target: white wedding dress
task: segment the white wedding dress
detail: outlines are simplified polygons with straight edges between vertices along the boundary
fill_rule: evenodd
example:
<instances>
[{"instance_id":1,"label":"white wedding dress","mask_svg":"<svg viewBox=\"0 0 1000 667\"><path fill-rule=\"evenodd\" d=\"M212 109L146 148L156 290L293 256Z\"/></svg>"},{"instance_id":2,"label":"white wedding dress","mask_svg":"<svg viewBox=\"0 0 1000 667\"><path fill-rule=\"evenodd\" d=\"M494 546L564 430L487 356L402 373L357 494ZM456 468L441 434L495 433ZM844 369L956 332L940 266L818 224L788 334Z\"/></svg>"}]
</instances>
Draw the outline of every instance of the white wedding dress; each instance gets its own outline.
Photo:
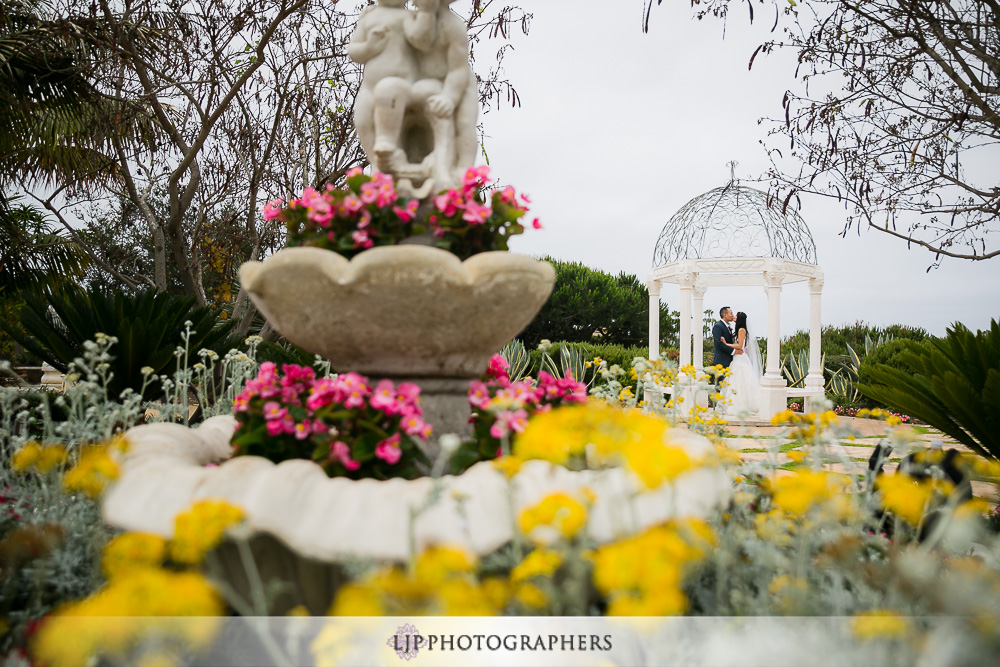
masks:
<instances>
[{"instance_id":1,"label":"white wedding dress","mask_svg":"<svg viewBox=\"0 0 1000 667\"><path fill-rule=\"evenodd\" d=\"M748 331L745 346L746 350L745 354L735 354L730 366L730 375L723 395L730 401L724 410L727 415L735 417L753 417L759 413L761 402L761 379L762 375L759 349L755 340Z\"/></svg>"}]
</instances>

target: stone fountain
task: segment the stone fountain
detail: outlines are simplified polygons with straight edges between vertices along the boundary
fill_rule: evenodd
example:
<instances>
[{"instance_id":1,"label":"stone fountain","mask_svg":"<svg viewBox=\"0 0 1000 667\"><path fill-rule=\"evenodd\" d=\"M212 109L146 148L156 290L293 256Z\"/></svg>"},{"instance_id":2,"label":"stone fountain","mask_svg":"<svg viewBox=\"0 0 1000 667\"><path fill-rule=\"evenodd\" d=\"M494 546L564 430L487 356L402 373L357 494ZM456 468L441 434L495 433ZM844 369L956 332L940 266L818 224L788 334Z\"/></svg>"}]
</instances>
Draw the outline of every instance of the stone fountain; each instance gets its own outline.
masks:
<instances>
[{"instance_id":1,"label":"stone fountain","mask_svg":"<svg viewBox=\"0 0 1000 667\"><path fill-rule=\"evenodd\" d=\"M721 471L702 468L681 476L671 487L637 494L636 482L622 469L576 472L541 461L529 461L510 482L487 461L454 478L376 481L330 478L311 460L291 460L278 464L253 456L230 458L235 419L223 415L192 429L173 424L148 424L127 431L130 451L121 463L122 474L103 499L104 520L118 528L172 536L174 517L199 499L221 498L243 507L254 535L251 544L261 577L294 584L271 607L274 614L304 603L312 613L325 613L342 578L341 562L357 558L401 561L431 543L457 544L480 556L491 553L513 538L511 513L538 502L546 493L591 487L598 495L588 530L596 541L612 540L675 515L704 515L731 492ZM491 355L528 325L551 292L555 274L549 264L507 252L484 252L463 261L443 250L420 245L373 247L348 260L334 252L315 248L286 248L261 263L249 262L240 269L243 285L274 328L295 344L327 358L337 370L419 383L425 416L437 434L466 432L469 413L467 383L483 374ZM377 169L393 175L401 194L423 198L460 184L464 170L474 162L477 109L476 80L469 66L465 25L442 0L418 0L416 10L405 9L405 0L383 0L361 14L348 54L365 67L354 118L362 146ZM247 591L247 580L235 547L220 550L224 574L237 590ZM672 442L699 457L711 448L705 439L680 430Z\"/></svg>"}]
</instances>

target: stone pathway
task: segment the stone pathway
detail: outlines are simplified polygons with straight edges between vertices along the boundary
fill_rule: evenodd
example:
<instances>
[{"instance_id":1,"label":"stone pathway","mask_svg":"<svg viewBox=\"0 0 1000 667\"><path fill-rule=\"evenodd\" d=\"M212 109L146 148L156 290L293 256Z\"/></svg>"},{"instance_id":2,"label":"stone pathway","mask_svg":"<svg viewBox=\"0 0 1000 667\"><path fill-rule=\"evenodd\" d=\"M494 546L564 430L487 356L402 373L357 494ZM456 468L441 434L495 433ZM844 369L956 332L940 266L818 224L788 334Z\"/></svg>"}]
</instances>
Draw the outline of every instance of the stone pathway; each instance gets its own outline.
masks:
<instances>
[{"instance_id":1,"label":"stone pathway","mask_svg":"<svg viewBox=\"0 0 1000 667\"><path fill-rule=\"evenodd\" d=\"M787 456L787 451L804 451L804 447L787 438L788 429L784 427L775 427L767 423L740 422L726 427L726 435L722 440L728 447L739 452L744 461L776 462L783 467L775 471L778 477L792 474L790 469L799 465ZM849 459L849 463L835 462L825 465L826 470L851 474L864 474L875 447L886 440L888 426L883 421L845 417L838 417L838 421L853 433L853 437L844 437L835 455ZM934 429L924 426L904 425L895 428L929 447L933 441L939 441L942 447L972 453L969 449ZM1000 498L1000 486L992 482L972 481L974 495L996 506ZM895 472L903 452L893 452L883 468L887 473Z\"/></svg>"}]
</instances>

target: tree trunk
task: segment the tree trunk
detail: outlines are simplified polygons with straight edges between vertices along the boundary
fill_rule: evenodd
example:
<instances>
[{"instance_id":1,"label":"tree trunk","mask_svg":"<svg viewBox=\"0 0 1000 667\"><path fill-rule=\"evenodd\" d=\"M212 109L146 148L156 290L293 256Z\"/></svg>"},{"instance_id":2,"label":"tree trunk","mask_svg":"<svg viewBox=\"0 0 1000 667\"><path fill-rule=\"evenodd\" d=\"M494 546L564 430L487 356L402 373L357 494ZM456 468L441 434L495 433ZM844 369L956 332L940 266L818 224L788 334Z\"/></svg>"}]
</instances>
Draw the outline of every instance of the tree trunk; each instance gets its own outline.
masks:
<instances>
[{"instance_id":1,"label":"tree trunk","mask_svg":"<svg viewBox=\"0 0 1000 667\"><path fill-rule=\"evenodd\" d=\"M162 227L157 226L152 229L153 243L154 275L155 288L157 292L165 292L167 289L167 273L166 268L167 258L164 232Z\"/></svg>"}]
</instances>

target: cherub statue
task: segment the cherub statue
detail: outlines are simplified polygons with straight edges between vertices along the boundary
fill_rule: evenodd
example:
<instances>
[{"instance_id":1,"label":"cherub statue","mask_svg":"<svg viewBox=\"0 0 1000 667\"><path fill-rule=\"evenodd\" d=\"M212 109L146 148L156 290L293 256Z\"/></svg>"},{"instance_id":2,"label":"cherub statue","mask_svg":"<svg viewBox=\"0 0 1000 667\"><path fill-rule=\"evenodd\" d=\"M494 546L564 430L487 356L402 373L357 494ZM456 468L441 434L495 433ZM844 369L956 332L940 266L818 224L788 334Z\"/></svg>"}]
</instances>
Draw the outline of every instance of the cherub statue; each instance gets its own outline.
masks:
<instances>
[{"instance_id":1,"label":"cherub statue","mask_svg":"<svg viewBox=\"0 0 1000 667\"><path fill-rule=\"evenodd\" d=\"M355 104L355 123L362 146L369 158L381 171L395 175L402 190L411 190L407 194L421 197L438 190L457 186L465 169L474 163L477 142L475 133L478 110L478 94L475 77L468 62L468 41L464 22L448 8L453 0L416 0L416 11L405 10L405 0L379 0L378 4L363 11L348 49L349 57L365 66L362 82Z\"/></svg>"}]
</instances>

